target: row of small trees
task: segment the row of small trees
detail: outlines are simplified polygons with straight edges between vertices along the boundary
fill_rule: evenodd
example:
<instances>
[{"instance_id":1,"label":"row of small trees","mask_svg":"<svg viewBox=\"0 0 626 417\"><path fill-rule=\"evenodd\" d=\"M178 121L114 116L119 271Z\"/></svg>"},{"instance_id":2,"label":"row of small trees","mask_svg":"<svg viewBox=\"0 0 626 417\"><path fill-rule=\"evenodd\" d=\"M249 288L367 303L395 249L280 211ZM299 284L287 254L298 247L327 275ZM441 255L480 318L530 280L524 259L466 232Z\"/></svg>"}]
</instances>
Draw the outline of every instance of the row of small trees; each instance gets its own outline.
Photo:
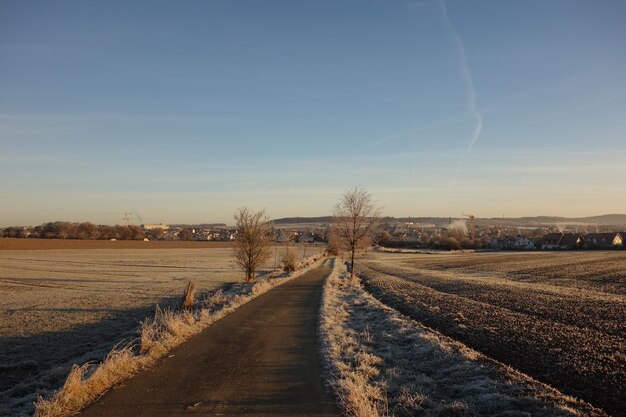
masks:
<instances>
[{"instance_id":1,"label":"row of small trees","mask_svg":"<svg viewBox=\"0 0 626 417\"><path fill-rule=\"evenodd\" d=\"M337 255L343 252L349 252L351 273L354 278L355 272L355 258L357 251L364 249L371 244L378 231L380 212L375 206L371 194L358 186L345 192L333 211L333 218L328 231L328 252ZM245 274L246 282L253 280L257 271L269 258L271 254L271 227L264 210L254 212L247 208L243 208L236 211L234 217L239 233L235 246L233 257L236 264Z\"/></svg>"},{"instance_id":2,"label":"row of small trees","mask_svg":"<svg viewBox=\"0 0 626 417\"><path fill-rule=\"evenodd\" d=\"M97 225L89 222L75 223L60 221L44 223L27 230L20 227L11 227L7 228L2 231L2 237L24 238L69 239L80 239L87 240L106 239L129 240L140 240L147 236L139 226L131 225L126 226L118 225L114 226L104 225Z\"/></svg>"}]
</instances>

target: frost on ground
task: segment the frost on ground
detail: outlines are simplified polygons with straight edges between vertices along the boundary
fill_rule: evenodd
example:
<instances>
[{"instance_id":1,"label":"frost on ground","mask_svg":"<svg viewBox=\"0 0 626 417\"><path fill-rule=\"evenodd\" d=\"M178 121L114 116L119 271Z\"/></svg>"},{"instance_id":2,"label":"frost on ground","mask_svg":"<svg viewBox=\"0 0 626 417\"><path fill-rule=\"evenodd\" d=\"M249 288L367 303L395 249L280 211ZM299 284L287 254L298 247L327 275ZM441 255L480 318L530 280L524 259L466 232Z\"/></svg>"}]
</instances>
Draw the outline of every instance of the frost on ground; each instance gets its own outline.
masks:
<instances>
[{"instance_id":1,"label":"frost on ground","mask_svg":"<svg viewBox=\"0 0 626 417\"><path fill-rule=\"evenodd\" d=\"M241 273L232 265L231 248L205 248L198 249L49 250L45 251L0 250L0 363L0 416L19 416L31 414L38 394L46 396L62 386L73 364L100 361L118 343L136 338L140 321L153 315L157 302L163 309L178 304L186 281L193 280L199 294L207 294L219 288L241 290ZM274 247L272 257L261 271L266 274L279 264L285 246ZM322 247L310 246L305 249L307 255L321 252ZM305 248L293 247L299 257L303 256Z\"/></svg>"},{"instance_id":2,"label":"frost on ground","mask_svg":"<svg viewBox=\"0 0 626 417\"><path fill-rule=\"evenodd\" d=\"M268 274L258 279L253 283L244 285L226 292L218 290L206 296L196 308L179 310L170 309L162 310L158 308L153 318L145 320L142 324L138 343L113 350L102 362L95 365L87 363L81 366L74 365L62 388L47 399L39 397L36 404L35 417L59 417L73 415L82 408L102 395L108 389L151 365L170 351L221 318L274 287L299 276L311 268L318 265L322 255L314 255L299 262L297 271L290 273L278 273Z\"/></svg>"},{"instance_id":3,"label":"frost on ground","mask_svg":"<svg viewBox=\"0 0 626 417\"><path fill-rule=\"evenodd\" d=\"M364 290L360 282L350 280L343 266L337 260L325 287L321 315L321 330L325 360L328 366L328 377L348 415L361 417L392 416L474 416L478 415L501 416L605 416L603 412L583 402L576 400L486 357L462 344L444 336L409 319L381 303Z\"/></svg>"},{"instance_id":4,"label":"frost on ground","mask_svg":"<svg viewBox=\"0 0 626 417\"><path fill-rule=\"evenodd\" d=\"M409 317L432 328L565 393L582 399L612 414L623 415L626 392L626 321L626 291L626 252L593 251L588 253L574 252L550 253L491 253L448 256L377 254L361 261L360 272L366 289L381 301Z\"/></svg>"}]
</instances>

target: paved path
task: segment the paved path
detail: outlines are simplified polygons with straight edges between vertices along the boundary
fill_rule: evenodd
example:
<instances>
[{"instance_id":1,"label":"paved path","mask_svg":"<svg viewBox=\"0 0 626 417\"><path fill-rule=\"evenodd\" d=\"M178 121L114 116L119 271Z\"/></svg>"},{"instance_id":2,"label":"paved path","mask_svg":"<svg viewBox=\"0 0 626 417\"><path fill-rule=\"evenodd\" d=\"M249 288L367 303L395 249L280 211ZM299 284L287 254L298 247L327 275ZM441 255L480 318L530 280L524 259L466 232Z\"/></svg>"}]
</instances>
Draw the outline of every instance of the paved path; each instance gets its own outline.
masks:
<instances>
[{"instance_id":1,"label":"paved path","mask_svg":"<svg viewBox=\"0 0 626 417\"><path fill-rule=\"evenodd\" d=\"M323 284L330 271L329 265L325 265L282 285L255 299L219 321L172 352L174 356L163 359L152 369L141 373L105 395L82 412L80 416L140 417L179 416L199 415L204 416L338 416L340 412L322 385L317 331L319 310Z\"/></svg>"}]
</instances>

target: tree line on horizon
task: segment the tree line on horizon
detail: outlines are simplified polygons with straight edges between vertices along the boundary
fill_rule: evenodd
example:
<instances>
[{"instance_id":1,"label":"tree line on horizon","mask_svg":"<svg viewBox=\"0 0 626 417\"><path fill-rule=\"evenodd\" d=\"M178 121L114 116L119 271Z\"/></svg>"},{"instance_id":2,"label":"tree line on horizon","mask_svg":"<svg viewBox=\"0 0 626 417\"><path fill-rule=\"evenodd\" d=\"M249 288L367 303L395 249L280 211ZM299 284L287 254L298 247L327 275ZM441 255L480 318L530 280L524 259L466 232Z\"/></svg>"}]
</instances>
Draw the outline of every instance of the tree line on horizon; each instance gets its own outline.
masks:
<instances>
[{"instance_id":1,"label":"tree line on horizon","mask_svg":"<svg viewBox=\"0 0 626 417\"><path fill-rule=\"evenodd\" d=\"M17 227L10 227L0 230L0 237L17 238L69 239L82 240L108 240L112 239L121 240L142 240L145 238L156 239L163 233L161 229L145 231L140 227L135 225L99 225L89 222L84 222L76 223L61 221L55 221L42 224L31 228Z\"/></svg>"}]
</instances>

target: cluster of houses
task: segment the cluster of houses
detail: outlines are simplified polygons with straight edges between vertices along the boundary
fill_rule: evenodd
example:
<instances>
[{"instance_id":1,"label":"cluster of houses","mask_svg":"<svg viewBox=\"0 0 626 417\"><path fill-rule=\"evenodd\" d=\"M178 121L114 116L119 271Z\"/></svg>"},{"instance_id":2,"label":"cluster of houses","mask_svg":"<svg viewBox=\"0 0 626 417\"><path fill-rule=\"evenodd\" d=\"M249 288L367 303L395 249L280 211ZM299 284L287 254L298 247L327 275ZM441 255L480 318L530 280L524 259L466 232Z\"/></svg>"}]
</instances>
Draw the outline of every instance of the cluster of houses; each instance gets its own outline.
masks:
<instances>
[{"instance_id":1,"label":"cluster of houses","mask_svg":"<svg viewBox=\"0 0 626 417\"><path fill-rule=\"evenodd\" d=\"M382 242L386 245L410 245L410 247L437 247L438 243L446 239L456 240L462 248L476 247L497 250L563 250L586 249L626 249L626 232L580 233L572 231L553 232L548 228L514 227L490 226L477 228L475 235L475 243L471 241L464 223L451 222L445 225L411 223L395 224L383 224ZM188 225L142 224L141 228L149 240L233 241L237 239L238 230L234 227L216 223L217 224ZM319 227L277 227L273 229L274 240L281 245L291 243L310 244L327 241L327 227L323 225ZM35 227L16 227L0 229L0 237L32 237L31 232L46 225ZM96 228L105 226L91 225Z\"/></svg>"},{"instance_id":2,"label":"cluster of houses","mask_svg":"<svg viewBox=\"0 0 626 417\"><path fill-rule=\"evenodd\" d=\"M183 240L206 241L233 241L237 239L238 231L235 226L228 226L222 223L211 223L213 224L191 225L142 224L141 226L144 231L151 231L158 230L159 234L153 237L158 240ZM299 228L279 228L277 227L272 230L274 240L278 243L282 243L286 244L292 242L305 244L326 241L326 227L316 228L307 227Z\"/></svg>"},{"instance_id":3,"label":"cluster of houses","mask_svg":"<svg viewBox=\"0 0 626 417\"><path fill-rule=\"evenodd\" d=\"M619 249L625 247L626 232L587 233L583 234L568 232L556 232L547 234L541 238L534 240L526 236L508 236L496 239L492 239L489 243L490 249L505 250L532 250L536 249L549 250L597 249Z\"/></svg>"},{"instance_id":4,"label":"cluster of houses","mask_svg":"<svg viewBox=\"0 0 626 417\"><path fill-rule=\"evenodd\" d=\"M443 239L453 237L458 241L463 248L475 247L496 250L562 250L585 249L626 249L626 232L610 232L606 231L601 233L580 233L571 229L560 232L553 232L550 227L492 225L476 227L475 234L475 243L471 242L469 232L462 221L452 221L448 224L443 225L420 223L406 223L384 224L383 229L387 234L385 245L392 246L401 246L428 248L437 247L437 243Z\"/></svg>"},{"instance_id":5,"label":"cluster of houses","mask_svg":"<svg viewBox=\"0 0 626 417\"><path fill-rule=\"evenodd\" d=\"M231 230L224 228L217 229L207 228L194 228L190 230L193 234L193 240L200 241L231 241L236 239L237 231L233 229Z\"/></svg>"},{"instance_id":6,"label":"cluster of houses","mask_svg":"<svg viewBox=\"0 0 626 417\"><path fill-rule=\"evenodd\" d=\"M184 230L189 230L192 234L192 239L196 241L233 241L237 239L238 231L234 228L229 228L225 226L217 227L195 227L191 228L171 227L167 229L164 236L166 239L171 236L174 240L182 234ZM317 241L325 241L326 237L324 233L296 230L274 230L274 238L277 243L287 243L291 242L300 243L313 243Z\"/></svg>"},{"instance_id":7,"label":"cluster of houses","mask_svg":"<svg viewBox=\"0 0 626 417\"><path fill-rule=\"evenodd\" d=\"M280 230L275 232L275 236L276 242L281 243L295 242L298 243L313 243L316 241L325 241L325 235L312 232L306 232L294 230L290 231Z\"/></svg>"}]
</instances>

